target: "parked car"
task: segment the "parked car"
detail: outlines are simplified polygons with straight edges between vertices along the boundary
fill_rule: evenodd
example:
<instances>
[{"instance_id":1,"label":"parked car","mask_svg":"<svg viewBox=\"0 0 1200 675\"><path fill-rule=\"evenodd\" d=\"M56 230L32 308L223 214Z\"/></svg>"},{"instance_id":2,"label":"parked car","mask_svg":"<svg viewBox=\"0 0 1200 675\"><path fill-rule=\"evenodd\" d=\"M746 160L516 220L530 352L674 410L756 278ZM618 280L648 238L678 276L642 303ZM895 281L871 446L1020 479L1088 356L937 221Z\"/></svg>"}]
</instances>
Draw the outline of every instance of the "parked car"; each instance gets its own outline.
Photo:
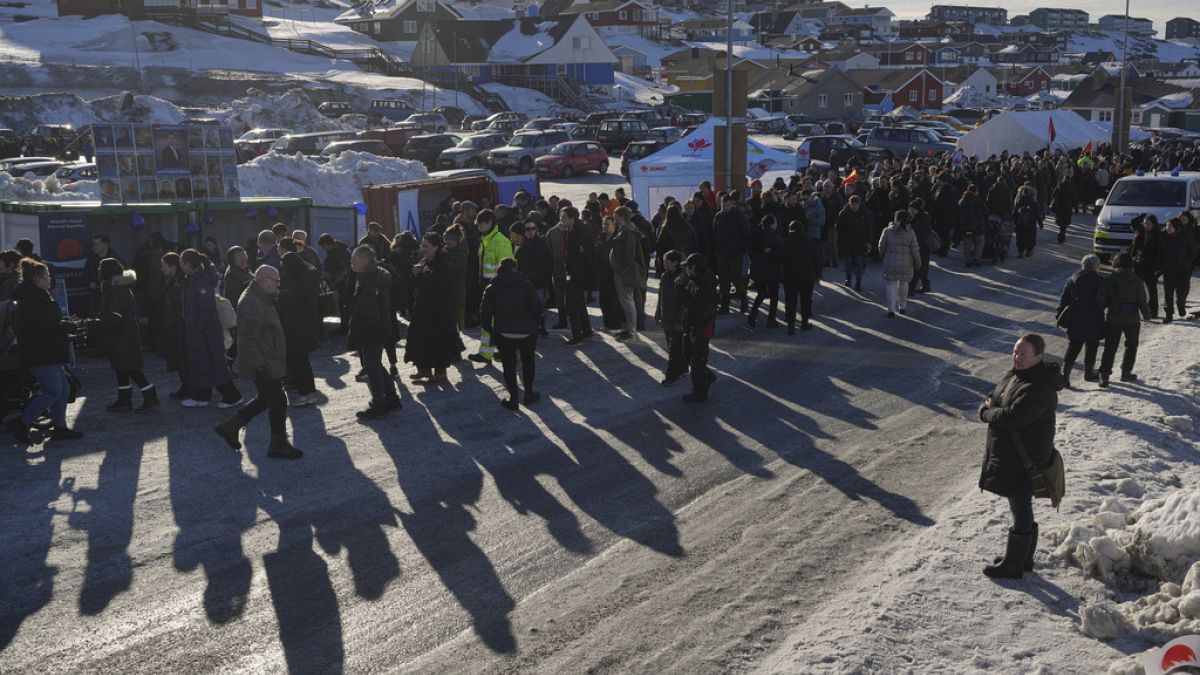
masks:
<instances>
[{"instance_id":1,"label":"parked car","mask_svg":"<svg viewBox=\"0 0 1200 675\"><path fill-rule=\"evenodd\" d=\"M71 164L60 167L54 174L61 184L68 184L83 180L97 180L98 176L97 166L93 163L83 163L79 164Z\"/></svg>"},{"instance_id":2,"label":"parked car","mask_svg":"<svg viewBox=\"0 0 1200 675\"><path fill-rule=\"evenodd\" d=\"M663 140L672 143L679 140L682 136L682 129L671 126L653 128L649 130L649 137L658 140Z\"/></svg>"},{"instance_id":3,"label":"parked car","mask_svg":"<svg viewBox=\"0 0 1200 675\"><path fill-rule=\"evenodd\" d=\"M639 120L646 124L647 128L652 128L670 125L670 119L657 110L636 110L623 112L618 119L627 120Z\"/></svg>"},{"instance_id":4,"label":"parked car","mask_svg":"<svg viewBox=\"0 0 1200 675\"><path fill-rule=\"evenodd\" d=\"M770 118L759 119L750 121L747 126L747 132L751 134L772 134L781 135L788 131L789 125L785 117L774 117Z\"/></svg>"},{"instance_id":5,"label":"parked car","mask_svg":"<svg viewBox=\"0 0 1200 675\"><path fill-rule=\"evenodd\" d=\"M271 147L272 151L288 154L300 153L307 156L316 156L331 142L356 139L356 131L327 131L299 134L288 134L274 141Z\"/></svg>"},{"instance_id":6,"label":"parked car","mask_svg":"<svg viewBox=\"0 0 1200 675\"><path fill-rule=\"evenodd\" d=\"M955 149L955 144L946 142L932 129L908 126L882 126L871 130L868 137L869 145L881 148L895 156L903 157L913 150L925 154L931 151L935 154L948 151L952 153Z\"/></svg>"},{"instance_id":7,"label":"parked car","mask_svg":"<svg viewBox=\"0 0 1200 675\"><path fill-rule=\"evenodd\" d=\"M782 134L784 138L789 140L804 137L822 135L826 133L823 125L812 123L798 123L792 125L791 129Z\"/></svg>"},{"instance_id":8,"label":"parked car","mask_svg":"<svg viewBox=\"0 0 1200 675\"><path fill-rule=\"evenodd\" d=\"M17 164L9 168L7 171L12 177L16 178L20 177L32 179L37 178L44 178L56 173L65 163L57 160L49 161L37 162Z\"/></svg>"},{"instance_id":9,"label":"parked car","mask_svg":"<svg viewBox=\"0 0 1200 675\"><path fill-rule=\"evenodd\" d=\"M586 122L579 124L568 132L573 140L596 140L599 129L599 124L591 124Z\"/></svg>"},{"instance_id":10,"label":"parked car","mask_svg":"<svg viewBox=\"0 0 1200 675\"><path fill-rule=\"evenodd\" d=\"M419 128L385 128L381 129L369 129L358 132L356 136L360 139L381 141L389 147L392 156L400 157L409 140L414 136L423 135L424 131Z\"/></svg>"},{"instance_id":11,"label":"parked car","mask_svg":"<svg viewBox=\"0 0 1200 675\"><path fill-rule=\"evenodd\" d=\"M856 157L867 162L881 160L888 156L887 151L881 148L864 145L859 140L847 135L817 135L803 138L803 142L808 143L810 160L818 160L842 167L852 158Z\"/></svg>"},{"instance_id":12,"label":"parked car","mask_svg":"<svg viewBox=\"0 0 1200 675\"><path fill-rule=\"evenodd\" d=\"M397 99L378 99L372 101L369 107L368 115L372 117L386 117L393 120L398 120L406 118L412 114L418 112L411 104L406 101Z\"/></svg>"},{"instance_id":13,"label":"parked car","mask_svg":"<svg viewBox=\"0 0 1200 675\"><path fill-rule=\"evenodd\" d=\"M8 171L12 168L19 165L24 164L44 162L55 161L57 158L45 156L30 156L28 157L12 157L4 159L0 159L0 171Z\"/></svg>"},{"instance_id":14,"label":"parked car","mask_svg":"<svg viewBox=\"0 0 1200 675\"><path fill-rule=\"evenodd\" d=\"M523 122L516 119L509 118L492 121L483 131L498 133L507 133L511 138L511 135L522 128Z\"/></svg>"},{"instance_id":15,"label":"parked car","mask_svg":"<svg viewBox=\"0 0 1200 675\"><path fill-rule=\"evenodd\" d=\"M968 124L961 120L949 114L941 114L939 115L923 115L918 119L921 121L934 121L943 123L960 132L967 132L973 129L973 125Z\"/></svg>"},{"instance_id":16,"label":"parked car","mask_svg":"<svg viewBox=\"0 0 1200 675\"><path fill-rule=\"evenodd\" d=\"M491 150L506 145L510 136L503 133L494 133L485 132L470 135L464 138L455 146L444 150L438 158L437 165L438 169L479 168L486 164Z\"/></svg>"},{"instance_id":17,"label":"parked car","mask_svg":"<svg viewBox=\"0 0 1200 675\"><path fill-rule=\"evenodd\" d=\"M464 121L467 117L466 111L460 108L452 106L442 106L434 109L433 112L442 115L449 123L453 128L462 128Z\"/></svg>"},{"instance_id":18,"label":"parked car","mask_svg":"<svg viewBox=\"0 0 1200 675\"><path fill-rule=\"evenodd\" d=\"M692 126L698 126L706 122L712 116L706 113L683 113L675 118L674 123L676 127L685 128Z\"/></svg>"},{"instance_id":19,"label":"parked car","mask_svg":"<svg viewBox=\"0 0 1200 675\"><path fill-rule=\"evenodd\" d=\"M292 132L290 130L278 128L255 128L247 131L237 138L236 141L245 141L273 139L278 139Z\"/></svg>"},{"instance_id":20,"label":"parked car","mask_svg":"<svg viewBox=\"0 0 1200 675\"><path fill-rule=\"evenodd\" d=\"M808 115L802 114L787 114L785 117L789 123L793 125L793 126L801 124L820 124L820 122Z\"/></svg>"},{"instance_id":21,"label":"parked car","mask_svg":"<svg viewBox=\"0 0 1200 675\"><path fill-rule=\"evenodd\" d=\"M542 118L536 118L531 120L524 125L523 129L532 130L546 130L554 127L559 124L567 122L566 120L559 117L546 117Z\"/></svg>"},{"instance_id":22,"label":"parked car","mask_svg":"<svg viewBox=\"0 0 1200 675\"><path fill-rule=\"evenodd\" d=\"M410 139L401 155L403 158L421 161L429 168L434 168L439 157L443 151L456 145L461 141L461 137L457 135L446 133L428 134L415 136Z\"/></svg>"},{"instance_id":23,"label":"parked car","mask_svg":"<svg viewBox=\"0 0 1200 675\"><path fill-rule=\"evenodd\" d=\"M388 145L381 140L369 139L354 139L356 140L336 141L326 146L320 153L321 157L327 160L347 151L360 152L391 158L394 154Z\"/></svg>"},{"instance_id":24,"label":"parked car","mask_svg":"<svg viewBox=\"0 0 1200 675\"><path fill-rule=\"evenodd\" d=\"M550 131L521 131L511 138L507 145L492 150L487 161L487 166L498 173L508 170L514 170L521 174L530 173L534 170L536 158L544 154L558 144L570 140L565 132L549 130Z\"/></svg>"},{"instance_id":25,"label":"parked car","mask_svg":"<svg viewBox=\"0 0 1200 675\"><path fill-rule=\"evenodd\" d=\"M349 114L355 112L353 107L349 102L341 101L328 101L318 105L317 110L323 115L327 117L336 118L345 114Z\"/></svg>"},{"instance_id":26,"label":"parked car","mask_svg":"<svg viewBox=\"0 0 1200 675\"><path fill-rule=\"evenodd\" d=\"M404 122L418 125L424 130L429 133L445 133L449 128L449 122L443 115L435 113L418 113L409 116Z\"/></svg>"},{"instance_id":27,"label":"parked car","mask_svg":"<svg viewBox=\"0 0 1200 675\"><path fill-rule=\"evenodd\" d=\"M612 119L601 122L596 138L610 153L623 149L631 142L639 140L645 140L650 137L649 128L646 123L640 120L624 119Z\"/></svg>"},{"instance_id":28,"label":"parked car","mask_svg":"<svg viewBox=\"0 0 1200 675\"><path fill-rule=\"evenodd\" d=\"M847 126L844 122L827 122L824 126L826 134L838 135L847 134L848 132Z\"/></svg>"},{"instance_id":29,"label":"parked car","mask_svg":"<svg viewBox=\"0 0 1200 675\"><path fill-rule=\"evenodd\" d=\"M569 178L587 171L595 170L602 174L606 174L609 167L609 155L600 144L594 141L570 141L557 144L545 154L537 158L535 162L536 172L541 176L559 176Z\"/></svg>"},{"instance_id":30,"label":"parked car","mask_svg":"<svg viewBox=\"0 0 1200 675\"><path fill-rule=\"evenodd\" d=\"M931 129L947 142L954 142L964 134L947 123L935 120L917 120L915 121L902 123L901 126L917 127Z\"/></svg>"},{"instance_id":31,"label":"parked car","mask_svg":"<svg viewBox=\"0 0 1200 675\"><path fill-rule=\"evenodd\" d=\"M583 121L586 123L598 125L605 120L618 118L622 114L618 111L600 111L587 114Z\"/></svg>"},{"instance_id":32,"label":"parked car","mask_svg":"<svg viewBox=\"0 0 1200 675\"><path fill-rule=\"evenodd\" d=\"M521 127L527 120L527 116L523 113L512 111L505 111L493 114L481 120L478 120L472 123L472 130L477 131L481 131L488 128L495 122L508 120L517 122L516 126L511 129L514 130Z\"/></svg>"},{"instance_id":33,"label":"parked car","mask_svg":"<svg viewBox=\"0 0 1200 675\"><path fill-rule=\"evenodd\" d=\"M662 140L642 140L630 142L625 148L621 154L621 164L620 169L622 176L629 178L629 164L634 161L647 157L670 145L670 143Z\"/></svg>"}]
</instances>

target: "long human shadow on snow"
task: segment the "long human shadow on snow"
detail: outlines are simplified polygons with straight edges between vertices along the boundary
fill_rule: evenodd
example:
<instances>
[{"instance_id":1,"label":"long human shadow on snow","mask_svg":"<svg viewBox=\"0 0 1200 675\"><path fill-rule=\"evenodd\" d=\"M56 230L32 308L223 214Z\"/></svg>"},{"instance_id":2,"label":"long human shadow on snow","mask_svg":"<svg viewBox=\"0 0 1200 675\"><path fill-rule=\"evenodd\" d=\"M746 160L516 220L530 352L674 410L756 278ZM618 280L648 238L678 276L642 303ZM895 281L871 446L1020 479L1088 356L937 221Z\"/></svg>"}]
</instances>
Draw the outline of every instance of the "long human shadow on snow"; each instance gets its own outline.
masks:
<instances>
[{"instance_id":1,"label":"long human shadow on snow","mask_svg":"<svg viewBox=\"0 0 1200 675\"><path fill-rule=\"evenodd\" d=\"M503 653L515 652L516 642L508 616L516 606L486 554L470 537L477 523L469 509L480 499L483 480L480 468L454 443L433 441L414 444L412 439L438 439L439 435L427 409L411 402L402 410L403 424L377 423L369 425L395 464L399 485L409 504L408 510L396 509L400 522L414 544L456 600L470 615L475 632L492 651Z\"/></svg>"},{"instance_id":2,"label":"long human shadow on snow","mask_svg":"<svg viewBox=\"0 0 1200 675\"><path fill-rule=\"evenodd\" d=\"M14 440L5 435L0 453L0 651L12 642L24 621L47 605L54 596L54 580L59 568L48 564L47 557L53 541L53 518L57 513L54 505L64 493L73 491L73 479L62 479L62 457L48 448L41 452L13 446Z\"/></svg>"},{"instance_id":3,"label":"long human shadow on snow","mask_svg":"<svg viewBox=\"0 0 1200 675\"><path fill-rule=\"evenodd\" d=\"M321 409L309 408L292 413L292 424L303 432L296 435L311 442L310 453L298 463L267 458L260 448L266 443L248 439L249 457L258 466L261 506L280 528L278 549L262 557L279 627L280 639L290 672L340 672L344 665L343 631L337 595L324 560L313 547L318 544L327 555L338 556L344 547L357 595L371 601L381 598L389 582L399 576L399 564L388 543L384 527L397 527L392 507L385 493L354 466L345 443L338 437L328 434ZM315 476L303 463L314 456L320 463L320 476ZM248 434L262 434L264 429L251 430Z\"/></svg>"}]
</instances>

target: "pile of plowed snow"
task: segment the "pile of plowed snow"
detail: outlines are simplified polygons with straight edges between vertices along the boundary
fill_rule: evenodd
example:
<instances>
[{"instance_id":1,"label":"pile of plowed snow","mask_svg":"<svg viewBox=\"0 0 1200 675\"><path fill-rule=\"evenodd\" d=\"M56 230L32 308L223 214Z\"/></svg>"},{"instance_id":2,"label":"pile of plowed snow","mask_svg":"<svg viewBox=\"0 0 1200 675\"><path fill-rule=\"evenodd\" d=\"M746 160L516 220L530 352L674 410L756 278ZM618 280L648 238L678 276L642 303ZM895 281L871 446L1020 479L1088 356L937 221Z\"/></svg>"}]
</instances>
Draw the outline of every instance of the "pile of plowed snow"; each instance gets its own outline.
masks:
<instances>
[{"instance_id":1,"label":"pile of plowed snow","mask_svg":"<svg viewBox=\"0 0 1200 675\"><path fill-rule=\"evenodd\" d=\"M315 206L348 206L362 201L362 187L369 185L376 185L423 179L429 175L421 162L378 156L366 153L345 152L324 165L299 155L287 155L271 152L239 167L240 192L245 196L311 197Z\"/></svg>"},{"instance_id":2,"label":"pile of plowed snow","mask_svg":"<svg viewBox=\"0 0 1200 675\"><path fill-rule=\"evenodd\" d=\"M93 199L97 199L96 181L90 181L61 186L55 177L51 176L44 180L34 180L23 178L15 178L4 172L0 172L0 201L67 201Z\"/></svg>"}]
</instances>

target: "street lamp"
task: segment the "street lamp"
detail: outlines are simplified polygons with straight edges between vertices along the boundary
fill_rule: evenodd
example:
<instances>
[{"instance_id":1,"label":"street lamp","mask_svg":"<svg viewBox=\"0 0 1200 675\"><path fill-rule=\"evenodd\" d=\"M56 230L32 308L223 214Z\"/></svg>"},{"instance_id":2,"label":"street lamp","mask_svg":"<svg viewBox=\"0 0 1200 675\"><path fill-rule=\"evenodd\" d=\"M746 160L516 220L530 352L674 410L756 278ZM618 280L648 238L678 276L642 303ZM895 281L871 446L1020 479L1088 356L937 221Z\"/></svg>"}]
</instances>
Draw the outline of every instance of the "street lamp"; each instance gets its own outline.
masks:
<instances>
[{"instance_id":1,"label":"street lamp","mask_svg":"<svg viewBox=\"0 0 1200 675\"><path fill-rule=\"evenodd\" d=\"M1127 149L1128 139L1126 112L1126 78L1128 51L1128 37L1130 0L1126 0L1123 31L1123 42L1120 81L1117 104L1117 114L1114 120L1114 135L1113 139L1115 148L1118 153L1122 153Z\"/></svg>"}]
</instances>

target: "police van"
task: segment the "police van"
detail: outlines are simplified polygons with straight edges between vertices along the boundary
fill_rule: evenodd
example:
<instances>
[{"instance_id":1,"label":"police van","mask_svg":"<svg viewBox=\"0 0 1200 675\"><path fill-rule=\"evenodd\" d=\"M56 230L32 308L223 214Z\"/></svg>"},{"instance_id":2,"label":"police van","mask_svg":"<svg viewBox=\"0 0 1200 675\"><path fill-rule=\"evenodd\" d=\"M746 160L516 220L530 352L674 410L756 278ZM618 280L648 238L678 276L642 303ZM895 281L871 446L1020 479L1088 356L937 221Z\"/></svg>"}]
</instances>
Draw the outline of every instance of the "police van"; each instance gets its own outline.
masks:
<instances>
[{"instance_id":1,"label":"police van","mask_svg":"<svg viewBox=\"0 0 1200 675\"><path fill-rule=\"evenodd\" d=\"M1122 177L1115 183L1106 199L1096 202L1100 209L1094 233L1094 251L1102 260L1107 261L1115 254L1129 250L1134 236L1132 221L1139 216L1146 214L1154 215L1160 224L1186 210L1190 210L1200 218L1200 172L1188 171L1157 172L1149 173L1138 171L1136 175Z\"/></svg>"}]
</instances>

